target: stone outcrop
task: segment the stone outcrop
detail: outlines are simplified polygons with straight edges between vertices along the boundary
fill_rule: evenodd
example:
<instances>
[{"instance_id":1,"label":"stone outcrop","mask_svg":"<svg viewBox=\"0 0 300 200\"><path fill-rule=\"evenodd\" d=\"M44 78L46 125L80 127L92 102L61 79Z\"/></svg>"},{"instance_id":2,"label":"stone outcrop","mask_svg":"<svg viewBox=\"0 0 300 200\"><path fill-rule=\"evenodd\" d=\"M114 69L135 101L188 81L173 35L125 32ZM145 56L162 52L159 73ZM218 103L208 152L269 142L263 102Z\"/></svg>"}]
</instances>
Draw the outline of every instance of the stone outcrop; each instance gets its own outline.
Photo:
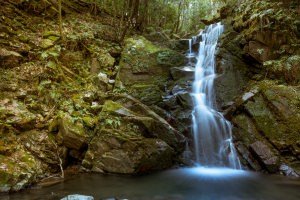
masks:
<instances>
[{"instance_id":1,"label":"stone outcrop","mask_svg":"<svg viewBox=\"0 0 300 200\"><path fill-rule=\"evenodd\" d=\"M135 97L141 99L142 102L148 105L156 104L162 101L162 97L164 93L164 88L166 83L169 79L170 69L171 67L183 65L185 61L185 57L181 54L177 52L170 49L157 46L152 43L140 35L139 37L129 38L125 41L125 45L121 55L120 65L120 69L118 73L118 79L128 91L131 94Z\"/></svg>"},{"instance_id":2,"label":"stone outcrop","mask_svg":"<svg viewBox=\"0 0 300 200\"><path fill-rule=\"evenodd\" d=\"M168 168L174 163L174 155L179 152L183 147L184 137L167 123L166 121L140 102L129 96L116 96L109 100L105 101L101 112L99 115L99 120L101 123L98 127L96 134L89 145L88 150L83 161L83 165L87 168L97 172L123 173L125 174L140 173L155 170Z\"/></svg>"}]
</instances>

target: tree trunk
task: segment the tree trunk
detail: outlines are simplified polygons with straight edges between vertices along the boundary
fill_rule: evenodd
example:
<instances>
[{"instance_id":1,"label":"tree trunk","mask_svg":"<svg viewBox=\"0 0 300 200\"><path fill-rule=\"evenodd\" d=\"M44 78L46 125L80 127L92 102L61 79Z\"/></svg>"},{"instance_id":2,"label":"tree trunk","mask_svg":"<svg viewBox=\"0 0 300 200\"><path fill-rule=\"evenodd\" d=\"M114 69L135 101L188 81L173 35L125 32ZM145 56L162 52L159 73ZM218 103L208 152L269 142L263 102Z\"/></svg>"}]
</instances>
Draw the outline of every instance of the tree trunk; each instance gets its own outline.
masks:
<instances>
[{"instance_id":1,"label":"tree trunk","mask_svg":"<svg viewBox=\"0 0 300 200\"><path fill-rule=\"evenodd\" d=\"M62 0L58 0L58 4L59 18L59 30L61 38L63 38L63 34L62 19Z\"/></svg>"},{"instance_id":2,"label":"tree trunk","mask_svg":"<svg viewBox=\"0 0 300 200\"><path fill-rule=\"evenodd\" d=\"M180 1L178 5L178 13L177 20L174 26L174 28L172 32L175 33L177 33L179 28L180 22L181 13L182 5L182 1Z\"/></svg>"}]
</instances>

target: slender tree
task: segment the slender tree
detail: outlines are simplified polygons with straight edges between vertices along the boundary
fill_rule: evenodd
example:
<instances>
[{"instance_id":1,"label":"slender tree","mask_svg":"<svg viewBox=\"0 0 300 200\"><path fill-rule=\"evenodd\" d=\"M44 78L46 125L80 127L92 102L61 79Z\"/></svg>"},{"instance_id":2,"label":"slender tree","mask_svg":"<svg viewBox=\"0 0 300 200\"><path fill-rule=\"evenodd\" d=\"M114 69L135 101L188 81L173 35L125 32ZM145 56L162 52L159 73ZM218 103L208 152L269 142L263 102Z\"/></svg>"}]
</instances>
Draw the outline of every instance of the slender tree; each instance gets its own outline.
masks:
<instances>
[{"instance_id":1,"label":"slender tree","mask_svg":"<svg viewBox=\"0 0 300 200\"><path fill-rule=\"evenodd\" d=\"M59 30L61 38L63 38L63 34L62 19L62 0L58 0L58 4L59 18Z\"/></svg>"}]
</instances>

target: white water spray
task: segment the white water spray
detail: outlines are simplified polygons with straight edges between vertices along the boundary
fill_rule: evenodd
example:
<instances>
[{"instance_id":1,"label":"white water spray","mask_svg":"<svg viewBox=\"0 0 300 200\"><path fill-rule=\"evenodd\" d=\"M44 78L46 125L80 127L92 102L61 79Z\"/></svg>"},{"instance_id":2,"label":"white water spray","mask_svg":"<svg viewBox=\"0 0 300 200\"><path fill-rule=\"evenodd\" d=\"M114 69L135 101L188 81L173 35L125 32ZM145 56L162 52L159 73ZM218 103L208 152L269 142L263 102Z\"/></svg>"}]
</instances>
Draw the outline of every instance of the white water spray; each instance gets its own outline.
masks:
<instances>
[{"instance_id":1,"label":"white water spray","mask_svg":"<svg viewBox=\"0 0 300 200\"><path fill-rule=\"evenodd\" d=\"M215 53L218 40L224 29L220 22L209 26L201 33L202 40L200 43L199 52L197 56L197 63L195 67L195 79L193 85L193 92L192 94L194 103L193 118L194 151L195 155L195 160L198 165L210 167L228 167L236 169L240 169L241 167L236 151L232 142L232 124L224 118L223 115L215 110L214 80L216 76L215 69ZM192 54L191 42L189 42L189 54Z\"/></svg>"}]
</instances>

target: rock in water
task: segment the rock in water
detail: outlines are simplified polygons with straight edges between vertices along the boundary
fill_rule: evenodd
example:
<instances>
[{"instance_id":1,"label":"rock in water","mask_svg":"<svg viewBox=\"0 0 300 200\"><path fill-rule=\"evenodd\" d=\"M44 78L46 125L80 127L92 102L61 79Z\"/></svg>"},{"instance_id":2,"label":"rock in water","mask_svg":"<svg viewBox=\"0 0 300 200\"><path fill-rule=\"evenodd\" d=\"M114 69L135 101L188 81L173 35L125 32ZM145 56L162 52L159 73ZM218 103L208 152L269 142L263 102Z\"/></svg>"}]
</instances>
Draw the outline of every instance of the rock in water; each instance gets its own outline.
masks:
<instances>
[{"instance_id":1,"label":"rock in water","mask_svg":"<svg viewBox=\"0 0 300 200\"><path fill-rule=\"evenodd\" d=\"M94 200L94 197L90 196L88 196L75 194L73 195L69 195L61 199L62 200Z\"/></svg>"},{"instance_id":2,"label":"rock in water","mask_svg":"<svg viewBox=\"0 0 300 200\"><path fill-rule=\"evenodd\" d=\"M275 156L269 147L260 141L258 141L250 145L250 149L255 155L258 159L265 167L269 172L273 173L278 171L278 161L279 161L277 156Z\"/></svg>"}]
</instances>

